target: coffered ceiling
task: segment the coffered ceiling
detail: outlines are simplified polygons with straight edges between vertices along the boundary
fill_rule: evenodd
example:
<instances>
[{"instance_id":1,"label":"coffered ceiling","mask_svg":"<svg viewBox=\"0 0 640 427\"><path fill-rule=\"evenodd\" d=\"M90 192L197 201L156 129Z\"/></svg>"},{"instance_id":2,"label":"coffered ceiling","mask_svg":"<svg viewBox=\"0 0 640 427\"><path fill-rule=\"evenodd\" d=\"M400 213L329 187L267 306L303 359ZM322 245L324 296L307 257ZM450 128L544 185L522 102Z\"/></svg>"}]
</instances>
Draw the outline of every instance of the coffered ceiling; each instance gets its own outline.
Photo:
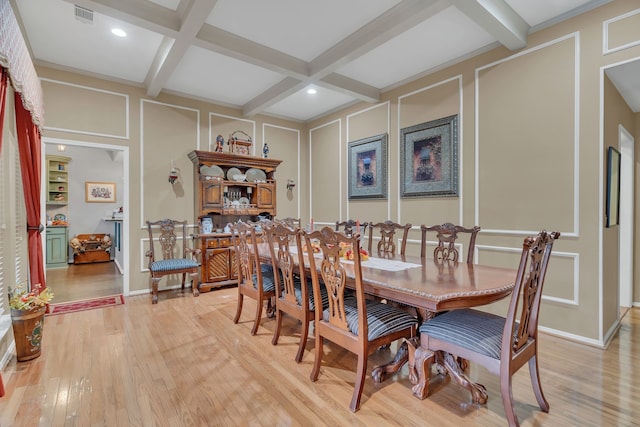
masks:
<instances>
[{"instance_id":1,"label":"coffered ceiling","mask_svg":"<svg viewBox=\"0 0 640 427\"><path fill-rule=\"evenodd\" d=\"M524 47L531 32L603 4L604 0L192 0L11 0L35 63L144 87L149 98L165 92L239 108L246 117L259 113L305 122L359 101L376 102L383 92L424 75L500 45L515 50ZM111 34L112 28L120 28L128 34L125 38ZM317 89L315 95L306 93L309 88Z\"/></svg>"}]
</instances>

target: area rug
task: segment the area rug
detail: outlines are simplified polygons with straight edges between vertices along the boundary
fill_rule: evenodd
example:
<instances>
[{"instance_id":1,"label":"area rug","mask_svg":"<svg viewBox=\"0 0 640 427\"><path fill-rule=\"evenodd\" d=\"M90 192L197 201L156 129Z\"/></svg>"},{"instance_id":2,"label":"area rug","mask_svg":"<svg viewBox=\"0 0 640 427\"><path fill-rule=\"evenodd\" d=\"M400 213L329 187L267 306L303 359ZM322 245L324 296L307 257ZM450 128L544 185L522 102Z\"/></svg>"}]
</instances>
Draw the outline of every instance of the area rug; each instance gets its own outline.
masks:
<instances>
[{"instance_id":1,"label":"area rug","mask_svg":"<svg viewBox=\"0 0 640 427\"><path fill-rule=\"evenodd\" d=\"M54 304L49 305L48 311L46 313L47 316L69 313L93 309L119 305L124 304L124 298L122 294L114 295L92 299Z\"/></svg>"}]
</instances>

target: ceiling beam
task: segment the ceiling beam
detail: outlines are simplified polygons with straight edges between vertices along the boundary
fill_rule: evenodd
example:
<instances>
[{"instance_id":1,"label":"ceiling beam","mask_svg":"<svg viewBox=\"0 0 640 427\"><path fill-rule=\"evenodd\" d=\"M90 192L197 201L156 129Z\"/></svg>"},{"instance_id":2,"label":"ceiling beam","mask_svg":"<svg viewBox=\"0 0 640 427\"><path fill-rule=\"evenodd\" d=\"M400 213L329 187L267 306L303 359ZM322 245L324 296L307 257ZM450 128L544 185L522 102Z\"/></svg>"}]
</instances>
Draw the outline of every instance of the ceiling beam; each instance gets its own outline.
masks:
<instances>
[{"instance_id":1,"label":"ceiling beam","mask_svg":"<svg viewBox=\"0 0 640 427\"><path fill-rule=\"evenodd\" d=\"M503 0L450 0L456 7L486 31L493 36L503 45L511 50L515 50L523 48L527 45L527 38L530 27L526 21L519 15Z\"/></svg>"},{"instance_id":2,"label":"ceiling beam","mask_svg":"<svg viewBox=\"0 0 640 427\"><path fill-rule=\"evenodd\" d=\"M249 116L260 113L260 112L293 94L304 87L306 83L303 81L290 77L285 77L285 78L270 88L246 103L243 107L243 113L245 116Z\"/></svg>"},{"instance_id":3,"label":"ceiling beam","mask_svg":"<svg viewBox=\"0 0 640 427\"><path fill-rule=\"evenodd\" d=\"M357 98L366 102L376 102L380 100L380 90L377 88L336 73L332 73L315 82L320 86Z\"/></svg>"},{"instance_id":4,"label":"ceiling beam","mask_svg":"<svg viewBox=\"0 0 640 427\"><path fill-rule=\"evenodd\" d=\"M175 40L165 52L159 49L153 62L153 66L149 71L145 80L145 85L147 88L147 95L155 97L161 92L167 81L171 76L193 42L197 34L215 6L218 0L198 0L190 3L190 6L185 9L180 30Z\"/></svg>"},{"instance_id":5,"label":"ceiling beam","mask_svg":"<svg viewBox=\"0 0 640 427\"><path fill-rule=\"evenodd\" d=\"M202 27L194 41L194 45L245 62L299 79L304 79L308 77L309 71L308 64L304 61L279 51L260 44L236 35L229 32L205 23Z\"/></svg>"}]
</instances>

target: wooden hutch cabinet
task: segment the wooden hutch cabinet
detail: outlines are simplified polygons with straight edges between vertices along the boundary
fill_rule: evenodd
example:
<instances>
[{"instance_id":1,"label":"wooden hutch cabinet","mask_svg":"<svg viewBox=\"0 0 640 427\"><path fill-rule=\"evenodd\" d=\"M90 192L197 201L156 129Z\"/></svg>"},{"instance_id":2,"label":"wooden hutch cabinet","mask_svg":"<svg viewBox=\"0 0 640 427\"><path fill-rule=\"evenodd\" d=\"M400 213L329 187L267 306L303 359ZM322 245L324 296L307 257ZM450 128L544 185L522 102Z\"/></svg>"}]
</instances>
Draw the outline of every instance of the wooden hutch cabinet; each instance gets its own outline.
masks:
<instances>
[{"instance_id":1,"label":"wooden hutch cabinet","mask_svg":"<svg viewBox=\"0 0 640 427\"><path fill-rule=\"evenodd\" d=\"M236 258L233 248L233 235L225 230L226 225L240 220L247 221L255 221L261 216L273 218L276 214L276 182L274 174L281 160L227 153L200 151L195 150L187 155L194 165L195 213L197 223L201 224L199 233L193 236L201 250L202 256L201 283L200 291L206 291L222 286L237 284L237 275Z\"/></svg>"}]
</instances>

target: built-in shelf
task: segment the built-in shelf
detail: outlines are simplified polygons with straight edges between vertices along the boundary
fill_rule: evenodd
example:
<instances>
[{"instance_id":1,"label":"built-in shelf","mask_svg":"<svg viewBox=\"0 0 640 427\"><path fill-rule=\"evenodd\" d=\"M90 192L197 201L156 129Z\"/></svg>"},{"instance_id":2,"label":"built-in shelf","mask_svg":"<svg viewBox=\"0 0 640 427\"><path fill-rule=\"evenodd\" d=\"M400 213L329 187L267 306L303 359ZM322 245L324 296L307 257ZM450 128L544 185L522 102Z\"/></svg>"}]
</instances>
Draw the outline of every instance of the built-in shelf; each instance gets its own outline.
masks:
<instances>
[{"instance_id":1,"label":"built-in shelf","mask_svg":"<svg viewBox=\"0 0 640 427\"><path fill-rule=\"evenodd\" d=\"M46 155L47 185L47 199L46 203L52 205L67 205L69 198L68 188L69 178L68 171L71 158L62 156L50 155Z\"/></svg>"}]
</instances>

